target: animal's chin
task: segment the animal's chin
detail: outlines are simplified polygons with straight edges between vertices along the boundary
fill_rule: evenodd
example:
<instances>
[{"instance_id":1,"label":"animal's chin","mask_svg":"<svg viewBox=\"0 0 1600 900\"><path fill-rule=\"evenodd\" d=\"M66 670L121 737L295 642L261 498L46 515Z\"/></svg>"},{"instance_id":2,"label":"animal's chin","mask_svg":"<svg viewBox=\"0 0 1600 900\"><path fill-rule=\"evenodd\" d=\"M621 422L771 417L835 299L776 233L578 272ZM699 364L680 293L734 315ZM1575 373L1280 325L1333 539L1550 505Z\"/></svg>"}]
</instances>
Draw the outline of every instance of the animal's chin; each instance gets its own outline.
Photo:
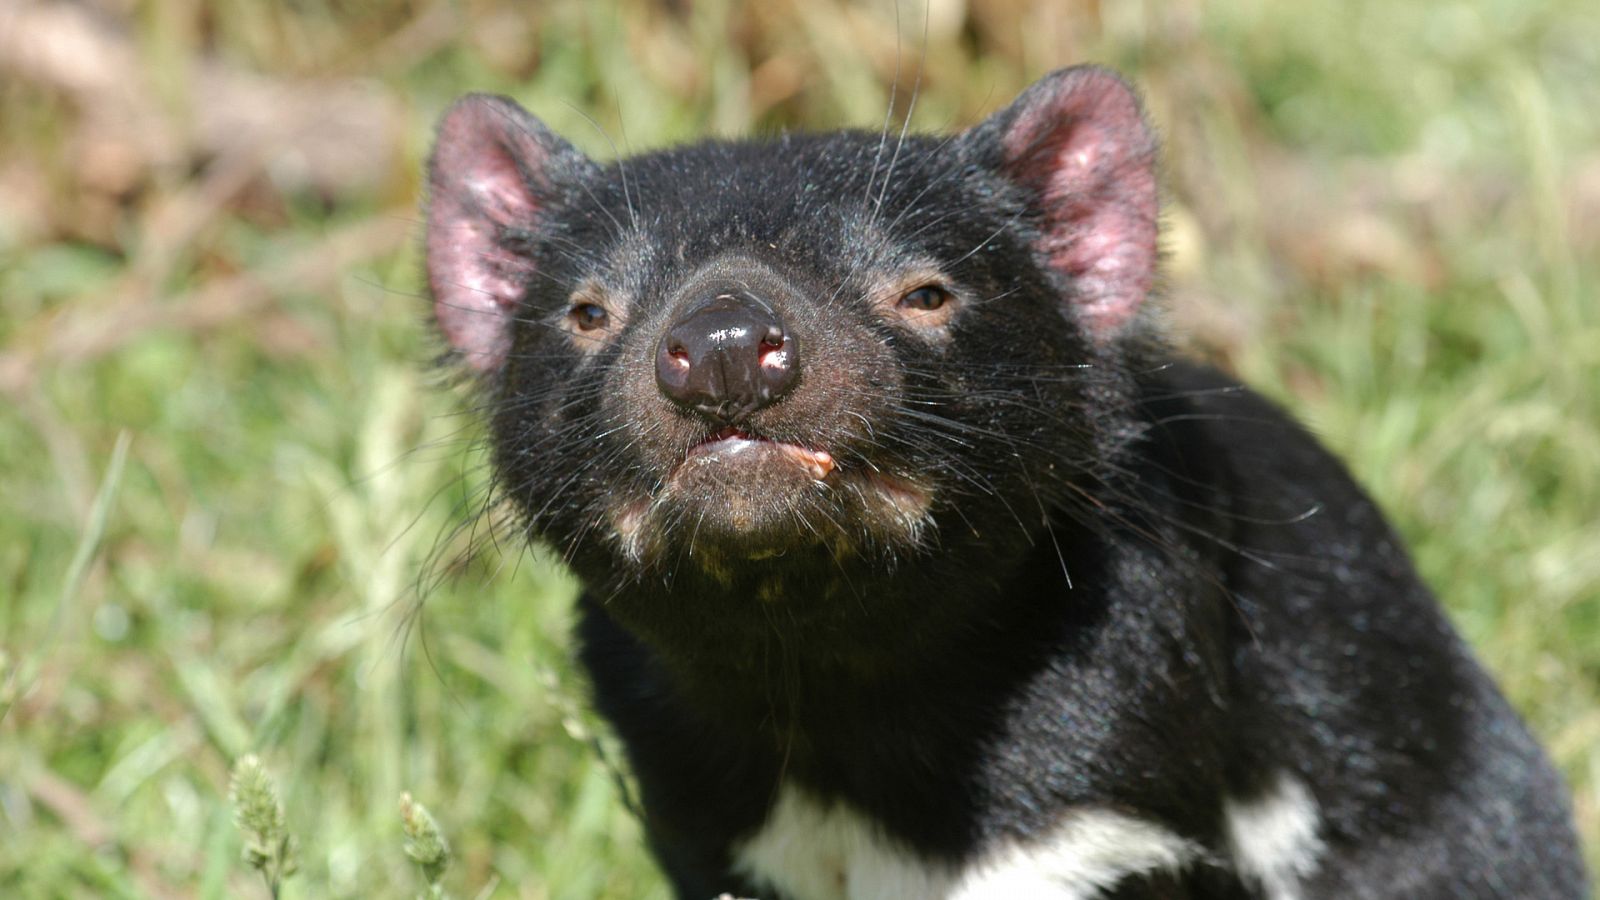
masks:
<instances>
[{"instance_id":1,"label":"animal's chin","mask_svg":"<svg viewBox=\"0 0 1600 900\"><path fill-rule=\"evenodd\" d=\"M665 480L651 505L653 512L667 521L675 521L695 545L725 555L760 556L784 551L817 541L817 529L808 526L837 485L829 481L837 468L829 452L756 435L728 428L693 446Z\"/></svg>"},{"instance_id":2,"label":"animal's chin","mask_svg":"<svg viewBox=\"0 0 1600 900\"><path fill-rule=\"evenodd\" d=\"M909 479L861 468L841 468L827 450L803 446L731 428L714 433L690 448L653 495L624 501L613 507L611 523L624 553L636 561L690 558L702 563L761 559L826 544L836 557L851 554L863 536L880 546L915 545L925 526L932 498L929 489Z\"/></svg>"}]
</instances>

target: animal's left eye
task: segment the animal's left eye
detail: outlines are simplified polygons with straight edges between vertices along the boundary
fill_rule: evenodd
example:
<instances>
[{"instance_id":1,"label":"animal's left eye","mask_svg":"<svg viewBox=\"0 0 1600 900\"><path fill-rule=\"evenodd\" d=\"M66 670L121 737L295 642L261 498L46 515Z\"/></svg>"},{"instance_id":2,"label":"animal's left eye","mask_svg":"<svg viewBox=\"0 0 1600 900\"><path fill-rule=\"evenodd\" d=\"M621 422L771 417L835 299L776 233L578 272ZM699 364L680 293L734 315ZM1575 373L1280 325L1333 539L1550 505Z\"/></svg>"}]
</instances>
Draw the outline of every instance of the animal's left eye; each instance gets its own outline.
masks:
<instances>
[{"instance_id":1,"label":"animal's left eye","mask_svg":"<svg viewBox=\"0 0 1600 900\"><path fill-rule=\"evenodd\" d=\"M919 311L932 311L941 308L950 298L950 294L942 288L934 285L927 285L915 289L905 294L899 301L899 306L904 309Z\"/></svg>"}]
</instances>

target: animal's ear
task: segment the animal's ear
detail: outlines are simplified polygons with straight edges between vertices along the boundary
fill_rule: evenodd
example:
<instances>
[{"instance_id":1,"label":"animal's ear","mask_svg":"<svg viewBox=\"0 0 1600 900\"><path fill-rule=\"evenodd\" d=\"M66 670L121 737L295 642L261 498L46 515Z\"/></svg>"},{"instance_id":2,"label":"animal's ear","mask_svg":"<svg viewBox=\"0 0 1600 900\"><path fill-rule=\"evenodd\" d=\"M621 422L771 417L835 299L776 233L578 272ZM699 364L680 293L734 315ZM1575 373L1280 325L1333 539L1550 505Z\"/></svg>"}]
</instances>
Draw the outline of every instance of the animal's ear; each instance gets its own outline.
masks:
<instances>
[{"instance_id":1,"label":"animal's ear","mask_svg":"<svg viewBox=\"0 0 1600 900\"><path fill-rule=\"evenodd\" d=\"M474 93L455 102L441 120L429 165L429 196L426 233L426 268L437 324L445 339L470 367L482 373L502 366L511 345L513 317L538 266L524 239L566 184L592 174L593 163L510 99Z\"/></svg>"},{"instance_id":2,"label":"animal's ear","mask_svg":"<svg viewBox=\"0 0 1600 900\"><path fill-rule=\"evenodd\" d=\"M1081 66L1055 71L1027 88L1014 102L963 136L986 163L1025 191L1039 227L1038 254L1060 278L1076 317L1100 340L1113 336L1135 316L1154 282L1158 239L1158 198L1155 139L1133 90L1117 74L1097 66Z\"/></svg>"}]
</instances>

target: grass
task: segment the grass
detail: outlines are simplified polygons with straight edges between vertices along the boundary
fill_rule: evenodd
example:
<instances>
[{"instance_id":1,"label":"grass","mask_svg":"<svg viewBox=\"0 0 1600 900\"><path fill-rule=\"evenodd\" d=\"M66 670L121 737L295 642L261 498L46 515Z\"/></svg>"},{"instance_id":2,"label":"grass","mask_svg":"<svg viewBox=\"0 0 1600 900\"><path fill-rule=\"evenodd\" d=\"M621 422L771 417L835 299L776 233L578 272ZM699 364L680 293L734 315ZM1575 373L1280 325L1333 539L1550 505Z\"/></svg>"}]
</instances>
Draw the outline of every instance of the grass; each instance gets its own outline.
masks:
<instances>
[{"instance_id":1,"label":"grass","mask_svg":"<svg viewBox=\"0 0 1600 900\"><path fill-rule=\"evenodd\" d=\"M1052 66L1090 59L1118 65L1140 82L1165 139L1169 193L1167 301L1175 333L1283 400L1339 450L1404 531L1428 580L1570 778L1591 864L1600 864L1600 148L1600 23L1582 0L1165 4L931 2L894 4L670 2L520 6L385 3L262 5L109 3L110 33L30 19L25 48L0 21L0 647L0 895L15 897L266 897L227 802L230 769L254 752L278 787L300 864L283 897L410 896L431 890L406 855L402 792L431 809L452 849L443 887L456 897L662 897L564 644L574 584L546 559L471 523L484 474L461 399L434 368L418 290L419 173L434 116L469 88L509 92L598 157L712 133L881 123L898 67L894 111L923 129L970 123ZM106 41L104 53L50 56L82 33Z\"/></svg>"}]
</instances>

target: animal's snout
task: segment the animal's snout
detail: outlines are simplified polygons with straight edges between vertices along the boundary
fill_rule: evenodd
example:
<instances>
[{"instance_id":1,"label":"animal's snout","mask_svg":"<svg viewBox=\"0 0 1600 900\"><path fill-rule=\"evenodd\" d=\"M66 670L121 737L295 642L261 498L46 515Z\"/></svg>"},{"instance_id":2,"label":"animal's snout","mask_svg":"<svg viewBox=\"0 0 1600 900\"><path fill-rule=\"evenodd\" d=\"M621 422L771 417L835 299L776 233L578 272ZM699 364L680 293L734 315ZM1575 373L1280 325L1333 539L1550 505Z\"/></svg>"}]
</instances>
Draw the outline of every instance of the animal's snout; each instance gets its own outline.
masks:
<instances>
[{"instance_id":1,"label":"animal's snout","mask_svg":"<svg viewBox=\"0 0 1600 900\"><path fill-rule=\"evenodd\" d=\"M715 292L709 300L691 307L668 326L658 346L656 358L656 381L662 393L672 402L720 424L735 424L784 396L796 383L799 371L798 341L770 305L746 291Z\"/></svg>"}]
</instances>

